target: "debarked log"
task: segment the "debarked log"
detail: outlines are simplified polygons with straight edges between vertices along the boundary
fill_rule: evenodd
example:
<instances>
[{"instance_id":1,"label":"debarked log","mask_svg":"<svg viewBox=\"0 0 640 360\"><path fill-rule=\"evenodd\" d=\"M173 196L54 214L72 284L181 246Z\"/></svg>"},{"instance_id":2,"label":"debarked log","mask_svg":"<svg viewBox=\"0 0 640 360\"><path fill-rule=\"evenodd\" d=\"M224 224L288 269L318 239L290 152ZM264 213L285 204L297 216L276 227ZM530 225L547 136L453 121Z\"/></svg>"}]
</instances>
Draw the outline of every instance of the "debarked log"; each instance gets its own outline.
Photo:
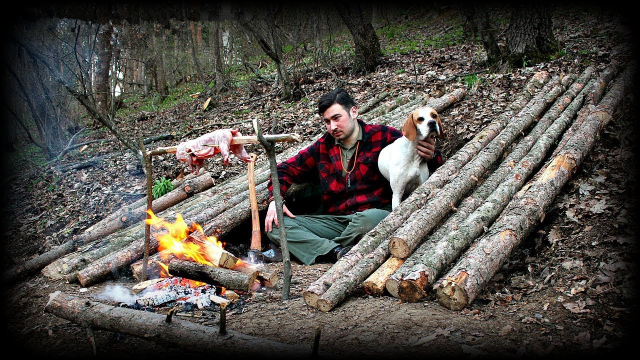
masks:
<instances>
[{"instance_id":1,"label":"debarked log","mask_svg":"<svg viewBox=\"0 0 640 360\"><path fill-rule=\"evenodd\" d=\"M168 344L180 347L193 351L200 351L204 354L210 354L215 353L217 357L226 354L230 356L267 355L271 357L279 356L298 356L309 353L309 349L299 347L270 340L258 338L227 329L226 335L220 336L218 326L204 326L188 320L173 317L171 322L166 322L166 315L104 304L60 292L50 294L50 300L45 307L46 312L79 325L85 327L115 332L134 336L164 344ZM146 356L147 354L130 354Z\"/></svg>"},{"instance_id":2,"label":"debarked log","mask_svg":"<svg viewBox=\"0 0 640 360\"><path fill-rule=\"evenodd\" d=\"M192 280L199 281L233 290L239 290L249 292L255 281L257 276L257 271L249 273L241 272L194 262L184 260L174 259L169 262L169 274L172 276L178 276Z\"/></svg>"},{"instance_id":3,"label":"debarked log","mask_svg":"<svg viewBox=\"0 0 640 360\"><path fill-rule=\"evenodd\" d=\"M541 221L559 193L592 148L600 131L610 120L616 108L622 100L632 81L634 68L630 67L619 78L597 107L592 110L582 124L565 144L564 149L559 152L546 167L539 171L535 179L512 201L485 235L475 241L474 245L468 250L448 273L435 284L436 297L443 306L453 310L460 310L470 304L520 243Z\"/></svg>"}]
</instances>

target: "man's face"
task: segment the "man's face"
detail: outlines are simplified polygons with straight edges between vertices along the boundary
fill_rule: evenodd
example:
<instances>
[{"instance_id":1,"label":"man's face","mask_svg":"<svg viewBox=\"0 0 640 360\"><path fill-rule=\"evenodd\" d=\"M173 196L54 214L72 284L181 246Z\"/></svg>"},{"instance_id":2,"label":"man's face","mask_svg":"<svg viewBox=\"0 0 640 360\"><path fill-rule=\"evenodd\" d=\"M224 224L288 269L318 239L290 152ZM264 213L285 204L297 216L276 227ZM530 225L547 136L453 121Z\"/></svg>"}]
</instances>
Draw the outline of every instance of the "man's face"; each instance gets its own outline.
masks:
<instances>
[{"instance_id":1,"label":"man's face","mask_svg":"<svg viewBox=\"0 0 640 360\"><path fill-rule=\"evenodd\" d=\"M324 121L328 132L336 139L342 142L352 136L356 128L356 120L358 113L357 108L354 106L347 112L341 105L336 103L329 107L322 115Z\"/></svg>"}]
</instances>

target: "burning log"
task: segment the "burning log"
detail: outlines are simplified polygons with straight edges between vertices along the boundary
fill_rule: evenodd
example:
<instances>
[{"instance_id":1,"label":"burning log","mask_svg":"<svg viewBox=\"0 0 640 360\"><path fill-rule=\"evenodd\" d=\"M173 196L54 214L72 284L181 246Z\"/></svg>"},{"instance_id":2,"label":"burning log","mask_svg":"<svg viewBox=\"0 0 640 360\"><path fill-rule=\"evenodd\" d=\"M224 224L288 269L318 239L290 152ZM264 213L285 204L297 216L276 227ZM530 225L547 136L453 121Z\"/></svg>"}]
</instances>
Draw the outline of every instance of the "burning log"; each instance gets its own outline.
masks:
<instances>
[{"instance_id":1,"label":"burning log","mask_svg":"<svg viewBox=\"0 0 640 360\"><path fill-rule=\"evenodd\" d=\"M257 277L257 271L250 274L193 262L176 259L169 263L169 273L173 276L177 276L218 286L233 290L250 291Z\"/></svg>"},{"instance_id":2,"label":"burning log","mask_svg":"<svg viewBox=\"0 0 640 360\"><path fill-rule=\"evenodd\" d=\"M539 171L535 179L509 205L485 235L475 241L474 246L468 250L449 272L434 285L437 298L443 306L453 310L459 310L469 305L510 255L513 250L534 228L541 220L563 187L592 148L601 129L610 121L615 110L630 87L634 68L629 68L616 82L598 106L591 110L588 116L562 149L545 168Z\"/></svg>"},{"instance_id":3,"label":"burning log","mask_svg":"<svg viewBox=\"0 0 640 360\"><path fill-rule=\"evenodd\" d=\"M293 357L308 353L308 349L246 335L229 329L225 336L220 336L219 329L213 326L203 326L188 320L173 318L170 323L166 323L166 316L161 314L108 305L59 292L51 293L44 311L82 326L87 326L96 329L111 331L134 336L184 348L192 351L196 349L206 354L214 353L218 356L226 355L235 356L263 355L282 357Z\"/></svg>"},{"instance_id":4,"label":"burning log","mask_svg":"<svg viewBox=\"0 0 640 360\"><path fill-rule=\"evenodd\" d=\"M205 259L210 265L231 269L235 267L239 260L236 256L220 247L203 245L203 249L207 250L204 255ZM172 250L169 249L160 251L149 258L147 273L148 278L153 278L158 277L165 272L168 263L177 257ZM208 242L203 233L198 230L189 234L182 242L187 243L207 244ZM143 277L143 260L141 259L134 262L130 267L134 278L141 281Z\"/></svg>"}]
</instances>

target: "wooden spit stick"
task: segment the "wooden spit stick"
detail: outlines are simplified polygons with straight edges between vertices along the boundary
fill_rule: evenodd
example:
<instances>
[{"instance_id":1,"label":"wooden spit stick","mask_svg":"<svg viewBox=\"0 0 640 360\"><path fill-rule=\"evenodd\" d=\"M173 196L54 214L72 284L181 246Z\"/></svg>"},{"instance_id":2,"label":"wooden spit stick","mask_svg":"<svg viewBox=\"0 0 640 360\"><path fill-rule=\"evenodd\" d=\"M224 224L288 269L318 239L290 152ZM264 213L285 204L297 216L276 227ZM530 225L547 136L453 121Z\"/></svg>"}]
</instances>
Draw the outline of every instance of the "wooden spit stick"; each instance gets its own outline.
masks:
<instances>
[{"instance_id":1,"label":"wooden spit stick","mask_svg":"<svg viewBox=\"0 0 640 360\"><path fill-rule=\"evenodd\" d=\"M265 139L272 142L298 142L301 140L298 134L273 134L271 135L264 135ZM236 136L231 139L231 145L245 144L260 143L257 136ZM177 146L173 146L171 147L160 147L154 150L148 151L147 154L149 156L165 154L170 153L175 153L177 150ZM211 145L212 147L218 145Z\"/></svg>"}]
</instances>

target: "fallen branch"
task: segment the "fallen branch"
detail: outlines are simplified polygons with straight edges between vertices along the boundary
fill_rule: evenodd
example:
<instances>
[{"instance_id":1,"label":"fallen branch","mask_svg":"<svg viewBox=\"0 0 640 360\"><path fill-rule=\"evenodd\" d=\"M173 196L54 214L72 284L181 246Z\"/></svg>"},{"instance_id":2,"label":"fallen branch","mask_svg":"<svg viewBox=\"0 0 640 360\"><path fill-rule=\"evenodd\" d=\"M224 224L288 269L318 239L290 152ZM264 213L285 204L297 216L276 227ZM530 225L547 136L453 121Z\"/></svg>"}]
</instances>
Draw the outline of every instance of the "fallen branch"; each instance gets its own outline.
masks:
<instances>
[{"instance_id":1,"label":"fallen branch","mask_svg":"<svg viewBox=\"0 0 640 360\"><path fill-rule=\"evenodd\" d=\"M204 282L209 284L223 287L227 289L238 290L249 292L255 281L257 276L257 271L250 273L236 271L214 266L202 264L190 261L175 259L169 262L168 272L172 276L176 276L198 281Z\"/></svg>"}]
</instances>

